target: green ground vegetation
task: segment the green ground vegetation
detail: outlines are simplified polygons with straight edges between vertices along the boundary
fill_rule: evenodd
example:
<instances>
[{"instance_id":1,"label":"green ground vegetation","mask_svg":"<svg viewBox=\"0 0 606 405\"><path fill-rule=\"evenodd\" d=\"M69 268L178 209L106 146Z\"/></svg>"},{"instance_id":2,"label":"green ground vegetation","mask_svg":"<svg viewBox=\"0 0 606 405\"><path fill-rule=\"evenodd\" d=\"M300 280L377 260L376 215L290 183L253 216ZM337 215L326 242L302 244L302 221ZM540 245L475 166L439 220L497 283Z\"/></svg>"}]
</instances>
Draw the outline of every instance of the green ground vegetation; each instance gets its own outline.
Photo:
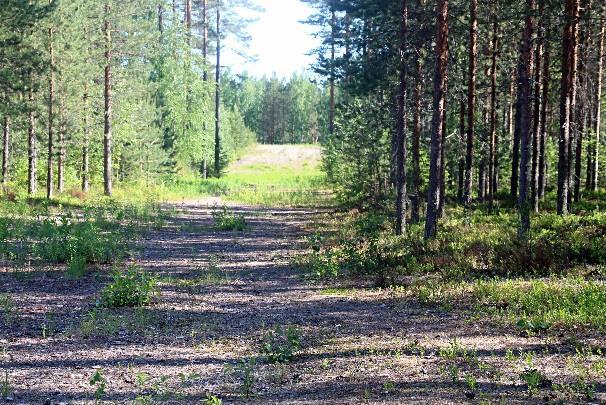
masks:
<instances>
[{"instance_id":1,"label":"green ground vegetation","mask_svg":"<svg viewBox=\"0 0 606 405\"><path fill-rule=\"evenodd\" d=\"M553 328L604 328L606 308L606 214L597 208L606 200L605 192L596 192L575 207L575 214L563 217L549 211L535 216L530 236L527 241L519 240L516 233L517 215L510 209L465 211L458 207L447 208L442 231L435 240L424 240L422 224L413 224L405 235L394 237L389 216L380 212L348 211L326 219L322 230L308 238L308 254L296 260L306 268L306 276L313 280L355 280L382 288L389 287L399 296L414 297L424 304L432 304L448 308L455 306L472 309L477 313L501 317L522 330L533 332ZM348 291L334 288L329 291Z\"/></svg>"}]
</instances>

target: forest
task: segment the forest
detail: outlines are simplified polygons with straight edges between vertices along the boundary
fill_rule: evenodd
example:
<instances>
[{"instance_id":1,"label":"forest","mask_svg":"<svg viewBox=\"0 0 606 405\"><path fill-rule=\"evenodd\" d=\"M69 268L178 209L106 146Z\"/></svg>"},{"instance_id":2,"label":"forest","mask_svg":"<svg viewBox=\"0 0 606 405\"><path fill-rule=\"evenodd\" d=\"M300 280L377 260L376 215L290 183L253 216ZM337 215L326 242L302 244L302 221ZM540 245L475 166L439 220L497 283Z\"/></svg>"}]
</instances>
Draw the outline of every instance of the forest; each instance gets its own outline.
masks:
<instances>
[{"instance_id":1,"label":"forest","mask_svg":"<svg viewBox=\"0 0 606 405\"><path fill-rule=\"evenodd\" d=\"M47 198L72 188L87 193L92 185L102 183L105 195L112 195L113 184L149 179L169 182L173 175L219 176L228 162L257 140L266 143L318 143L324 113L321 107L323 89L300 74L287 81L273 77L257 79L220 69L221 41L231 37L243 47L250 39L244 31L247 21L233 13L239 7L259 8L245 2L221 5L162 4L156 1L118 2L70 1L43 3L7 0L0 9L2 20L10 23L3 29L0 79L2 91L3 155L2 184L14 193L25 191L32 195L45 188Z\"/></svg>"},{"instance_id":2,"label":"forest","mask_svg":"<svg viewBox=\"0 0 606 405\"><path fill-rule=\"evenodd\" d=\"M380 404L605 403L606 391L606 159L602 159L606 6L605 0L237 0L1 0L0 5L0 119L3 133L0 214L0 399L9 403L191 403ZM254 74L224 61L233 53L254 65L260 16L288 18L274 13L278 2L297 14L291 30L263 27L293 47L303 30L315 41L310 66L293 65L290 75ZM279 55L278 40L266 45Z\"/></svg>"}]
</instances>

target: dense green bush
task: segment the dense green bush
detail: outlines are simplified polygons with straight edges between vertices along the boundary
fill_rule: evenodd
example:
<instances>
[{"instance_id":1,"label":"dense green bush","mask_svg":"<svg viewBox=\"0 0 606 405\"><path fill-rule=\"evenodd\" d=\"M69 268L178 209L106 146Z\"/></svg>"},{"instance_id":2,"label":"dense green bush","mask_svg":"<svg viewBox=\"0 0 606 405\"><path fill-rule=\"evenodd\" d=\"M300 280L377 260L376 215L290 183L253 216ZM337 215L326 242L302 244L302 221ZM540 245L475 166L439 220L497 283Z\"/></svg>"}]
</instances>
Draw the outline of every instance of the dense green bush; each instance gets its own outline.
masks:
<instances>
[{"instance_id":1,"label":"dense green bush","mask_svg":"<svg viewBox=\"0 0 606 405\"><path fill-rule=\"evenodd\" d=\"M106 286L101 293L101 302L103 306L111 308L128 307L141 307L149 304L158 293L157 284L157 280L146 272L135 267L131 266L124 272L115 271L113 278L113 282Z\"/></svg>"},{"instance_id":2,"label":"dense green bush","mask_svg":"<svg viewBox=\"0 0 606 405\"><path fill-rule=\"evenodd\" d=\"M247 225L245 218L243 214L237 214L233 212L228 211L225 205L221 210L213 212L212 215L215 223L215 227L219 230L224 231L242 231L246 229Z\"/></svg>"}]
</instances>

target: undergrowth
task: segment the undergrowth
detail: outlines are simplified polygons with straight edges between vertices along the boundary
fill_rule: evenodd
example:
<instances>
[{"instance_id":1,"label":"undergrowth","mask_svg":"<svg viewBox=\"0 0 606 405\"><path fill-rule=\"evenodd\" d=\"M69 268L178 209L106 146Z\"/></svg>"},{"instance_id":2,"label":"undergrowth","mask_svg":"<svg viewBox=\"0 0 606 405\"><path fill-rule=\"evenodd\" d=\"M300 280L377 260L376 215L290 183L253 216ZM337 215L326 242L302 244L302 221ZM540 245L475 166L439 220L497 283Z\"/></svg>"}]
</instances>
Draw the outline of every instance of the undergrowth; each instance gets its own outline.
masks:
<instances>
[{"instance_id":1,"label":"undergrowth","mask_svg":"<svg viewBox=\"0 0 606 405\"><path fill-rule=\"evenodd\" d=\"M353 278L362 281L370 281L379 287L395 287L398 293L413 297L426 304L436 304L445 308L460 304L473 306L477 311L504 316L523 330L539 330L554 327L574 327L580 325L602 329L605 323L606 305L606 213L588 210L576 215L563 216L547 213L533 217L531 234L527 241L519 240L516 235L517 219L515 213L507 210L465 213L459 209L449 209L436 239L424 241L422 224L411 224L404 236L393 236L390 219L382 214L352 212L338 216L323 230L308 238L308 252L296 260L310 280Z\"/></svg>"}]
</instances>

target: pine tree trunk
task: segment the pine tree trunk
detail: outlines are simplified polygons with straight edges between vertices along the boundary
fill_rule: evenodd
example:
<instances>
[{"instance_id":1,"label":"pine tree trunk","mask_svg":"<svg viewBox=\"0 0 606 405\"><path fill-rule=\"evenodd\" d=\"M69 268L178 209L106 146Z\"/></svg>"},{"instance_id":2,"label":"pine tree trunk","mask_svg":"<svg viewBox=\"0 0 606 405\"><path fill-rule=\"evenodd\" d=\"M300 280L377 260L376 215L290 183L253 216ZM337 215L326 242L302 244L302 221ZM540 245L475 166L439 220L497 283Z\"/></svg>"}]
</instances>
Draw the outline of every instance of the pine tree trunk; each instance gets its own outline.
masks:
<instances>
[{"instance_id":1,"label":"pine tree trunk","mask_svg":"<svg viewBox=\"0 0 606 405\"><path fill-rule=\"evenodd\" d=\"M579 5L578 0L565 0L565 8L566 24L563 33L562 80L560 95L560 125L559 146L558 177L557 210L558 214L563 215L569 213L570 171L570 140L572 116L576 89L575 77L577 50L577 38L579 10Z\"/></svg>"},{"instance_id":2,"label":"pine tree trunk","mask_svg":"<svg viewBox=\"0 0 606 405\"><path fill-rule=\"evenodd\" d=\"M161 42L162 40L162 35L164 32L164 7L162 3L161 2L158 6L158 30L161 35Z\"/></svg>"},{"instance_id":3,"label":"pine tree trunk","mask_svg":"<svg viewBox=\"0 0 606 405\"><path fill-rule=\"evenodd\" d=\"M519 70L522 66L518 66L517 82L517 97L515 105L514 128L513 134L512 155L511 180L510 183L510 196L513 202L518 199L519 173L520 157L520 132L521 128L519 119L521 106L520 105L520 100L519 96L520 90L520 74Z\"/></svg>"},{"instance_id":4,"label":"pine tree trunk","mask_svg":"<svg viewBox=\"0 0 606 405\"><path fill-rule=\"evenodd\" d=\"M478 179L477 194L477 198L480 203L484 202L485 196L484 192L486 188L485 183L487 177L486 174L486 162L484 158L480 158L478 165ZM482 149L482 154L484 154L484 148L480 148Z\"/></svg>"},{"instance_id":5,"label":"pine tree trunk","mask_svg":"<svg viewBox=\"0 0 606 405\"><path fill-rule=\"evenodd\" d=\"M518 209L520 220L518 232L518 237L523 240L527 239L530 228L530 206L528 196L529 189L530 163L531 158L530 154L531 132L530 118L531 110L530 102L531 84L531 78L534 61L532 47L532 40L534 28L534 23L533 14L535 11L535 0L526 0L526 19L520 60L519 73L519 87L518 102L519 108L518 112L520 125L520 167Z\"/></svg>"},{"instance_id":6,"label":"pine tree trunk","mask_svg":"<svg viewBox=\"0 0 606 405\"><path fill-rule=\"evenodd\" d=\"M397 134L395 138L396 168L395 172L396 182L396 214L395 235L401 235L406 229L406 209L407 187L406 180L407 176L406 169L407 152L405 135L407 115L407 63L405 55L407 43L408 19L408 9L407 0L401 0L400 43L400 57L397 120Z\"/></svg>"},{"instance_id":7,"label":"pine tree trunk","mask_svg":"<svg viewBox=\"0 0 606 405\"><path fill-rule=\"evenodd\" d=\"M448 55L448 0L437 0L437 14L436 18L437 22L436 47L436 69L434 79L434 93L431 134L430 168L429 185L427 202L428 202L424 235L426 239L436 238L437 233L439 209L440 187L440 178L442 150L443 141L442 143L445 114L444 108L445 103Z\"/></svg>"},{"instance_id":8,"label":"pine tree trunk","mask_svg":"<svg viewBox=\"0 0 606 405\"><path fill-rule=\"evenodd\" d=\"M2 177L1 182L4 189L7 185L9 180L9 170L10 136L10 127L11 123L10 116L6 115L3 121L3 139L2 162Z\"/></svg>"},{"instance_id":9,"label":"pine tree trunk","mask_svg":"<svg viewBox=\"0 0 606 405\"><path fill-rule=\"evenodd\" d=\"M471 208L472 196L473 162L474 141L475 133L475 116L476 70L477 44L477 0L470 0L470 32L469 55L469 69L468 92L468 106L467 129L466 157L465 174L464 200L466 209Z\"/></svg>"},{"instance_id":10,"label":"pine tree trunk","mask_svg":"<svg viewBox=\"0 0 606 405\"><path fill-rule=\"evenodd\" d=\"M460 103L459 126L459 133L460 137L459 142L459 150L458 173L458 189L457 198L460 203L464 204L465 173L465 167L466 161L465 157L466 143L466 132L465 123L466 107L465 100L461 99Z\"/></svg>"},{"instance_id":11,"label":"pine tree trunk","mask_svg":"<svg viewBox=\"0 0 606 405\"><path fill-rule=\"evenodd\" d=\"M591 24L587 23L582 29L579 29L579 52L578 78L580 89L585 92L585 97L579 97L575 105L575 124L576 144L574 158L574 171L572 176L573 198L574 203L580 200L583 141L586 129L588 93L589 91L589 85L587 65L590 63L589 58L590 41L592 37ZM591 0L584 0L581 8L585 17L588 21L591 14Z\"/></svg>"},{"instance_id":12,"label":"pine tree trunk","mask_svg":"<svg viewBox=\"0 0 606 405\"><path fill-rule=\"evenodd\" d=\"M104 26L105 44L105 61L104 84L104 146L103 150L104 178L104 192L106 196L111 196L113 189L112 154L112 65L112 43L111 36L110 13L111 9L108 1L106 1L105 6Z\"/></svg>"},{"instance_id":13,"label":"pine tree trunk","mask_svg":"<svg viewBox=\"0 0 606 405\"><path fill-rule=\"evenodd\" d=\"M221 95L220 79L221 67L220 63L221 59L221 40L220 9L221 5L217 3L216 18L217 39L216 54L215 87L215 130L214 165L215 177L221 177L221 138L220 133L221 125L221 109L220 111Z\"/></svg>"},{"instance_id":14,"label":"pine tree trunk","mask_svg":"<svg viewBox=\"0 0 606 405\"><path fill-rule=\"evenodd\" d=\"M446 164L447 164L445 156L445 137L447 132L446 121L446 116L443 120L442 137L442 144L440 148L441 152L440 165L440 183L439 192L438 215L438 219L444 218L445 214L446 188ZM448 110L445 101L444 111ZM445 93L447 94L448 83L446 87ZM444 99L448 99L446 94Z\"/></svg>"},{"instance_id":15,"label":"pine tree trunk","mask_svg":"<svg viewBox=\"0 0 606 405\"><path fill-rule=\"evenodd\" d=\"M600 25L600 32L598 40L598 59L596 68L595 87L596 85L595 98L595 120L593 128L594 134L591 163L592 167L590 186L591 190L597 191L598 187L599 171L599 151L601 135L601 122L602 88L602 83L604 51L604 45L606 30L606 24L605 20L606 16L606 4L604 4L601 13L602 18Z\"/></svg>"},{"instance_id":16,"label":"pine tree trunk","mask_svg":"<svg viewBox=\"0 0 606 405\"><path fill-rule=\"evenodd\" d=\"M65 114L64 109L65 107L63 102L60 102L60 116L59 139L59 148L57 174L57 191L60 193L64 191L64 173L66 153L65 138L66 133Z\"/></svg>"},{"instance_id":17,"label":"pine tree trunk","mask_svg":"<svg viewBox=\"0 0 606 405\"><path fill-rule=\"evenodd\" d=\"M202 25L203 23L202 32L202 54L204 65L203 75L203 79L205 82L208 81L208 71L207 67L208 59L207 61L208 53L208 0L203 0L202 5Z\"/></svg>"},{"instance_id":18,"label":"pine tree trunk","mask_svg":"<svg viewBox=\"0 0 606 405\"><path fill-rule=\"evenodd\" d=\"M532 141L532 149L530 187L530 204L533 212L539 213L539 160L540 148L539 150L541 123L540 125L541 111L541 103L545 101L541 99L542 91L541 87L542 83L542 64L544 40L543 24L542 20L544 13L544 0L539 0L539 13L538 34L535 57L536 65L534 68L534 89Z\"/></svg>"},{"instance_id":19,"label":"pine tree trunk","mask_svg":"<svg viewBox=\"0 0 606 405\"><path fill-rule=\"evenodd\" d=\"M54 110L53 112L54 104L54 70L55 68L54 63L53 28L49 28L49 52L50 56L49 79L48 115L48 146L47 169L47 178L46 185L47 199L53 199L53 171L54 136L53 132L54 128Z\"/></svg>"},{"instance_id":20,"label":"pine tree trunk","mask_svg":"<svg viewBox=\"0 0 606 405\"><path fill-rule=\"evenodd\" d=\"M28 194L33 196L37 191L37 150L36 125L34 111L34 101L33 90L30 86L29 93L29 98L28 127Z\"/></svg>"},{"instance_id":21,"label":"pine tree trunk","mask_svg":"<svg viewBox=\"0 0 606 405\"><path fill-rule=\"evenodd\" d=\"M331 59L329 85L329 135L334 133L335 102L335 61L336 21L336 14L334 10L332 10L331 21Z\"/></svg>"},{"instance_id":22,"label":"pine tree trunk","mask_svg":"<svg viewBox=\"0 0 606 405\"><path fill-rule=\"evenodd\" d=\"M202 0L202 52L203 64L203 81L206 82L208 81L208 38L208 0ZM203 158L201 165L201 170L202 178L206 180L208 176L208 163L206 158ZM202 130L206 133L207 128L205 120L202 125Z\"/></svg>"},{"instance_id":23,"label":"pine tree trunk","mask_svg":"<svg viewBox=\"0 0 606 405\"><path fill-rule=\"evenodd\" d=\"M492 208L494 204L494 196L497 190L497 168L496 149L498 140L497 137L497 64L498 40L498 30L499 26L497 16L494 14L493 27L492 49L490 77L491 81L490 114L490 130L489 153L489 167L488 174L489 184L488 197L489 207Z\"/></svg>"},{"instance_id":24,"label":"pine tree trunk","mask_svg":"<svg viewBox=\"0 0 606 405\"><path fill-rule=\"evenodd\" d=\"M81 185L82 191L86 193L90 191L89 168L89 146L90 138L89 115L89 101L88 88L85 84L85 87L83 97L84 110L83 125L83 132L82 161L81 181Z\"/></svg>"},{"instance_id":25,"label":"pine tree trunk","mask_svg":"<svg viewBox=\"0 0 606 405\"><path fill-rule=\"evenodd\" d=\"M416 72L414 93L415 103L412 143L412 185L411 216L411 222L416 223L420 220L420 205L421 201L420 190L420 149L421 127L422 101L423 69L423 60L419 53L416 64Z\"/></svg>"},{"instance_id":26,"label":"pine tree trunk","mask_svg":"<svg viewBox=\"0 0 606 405\"><path fill-rule=\"evenodd\" d=\"M539 148L538 179L538 196L541 201L545 197L546 178L546 151L547 129L547 108L549 97L550 69L550 52L549 43L546 39L544 47L542 82L541 89L542 87L540 122ZM544 22L543 33L545 38L549 38L549 22Z\"/></svg>"},{"instance_id":27,"label":"pine tree trunk","mask_svg":"<svg viewBox=\"0 0 606 405\"><path fill-rule=\"evenodd\" d=\"M192 17L192 4L191 0L185 0L184 22L185 22L186 29L188 36L188 43L191 47L191 39Z\"/></svg>"}]
</instances>

